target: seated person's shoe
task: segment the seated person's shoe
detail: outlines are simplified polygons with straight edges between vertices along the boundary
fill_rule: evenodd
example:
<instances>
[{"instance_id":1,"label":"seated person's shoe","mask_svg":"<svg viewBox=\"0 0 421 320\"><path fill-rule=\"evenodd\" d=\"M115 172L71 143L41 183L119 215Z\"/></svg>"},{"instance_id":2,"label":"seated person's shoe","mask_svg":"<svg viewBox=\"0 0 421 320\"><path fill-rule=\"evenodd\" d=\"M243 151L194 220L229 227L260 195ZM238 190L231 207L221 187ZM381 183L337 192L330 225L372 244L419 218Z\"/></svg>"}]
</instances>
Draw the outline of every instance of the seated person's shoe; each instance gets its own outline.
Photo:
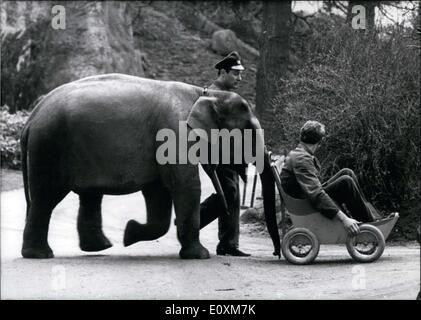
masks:
<instances>
[{"instance_id":1,"label":"seated person's shoe","mask_svg":"<svg viewBox=\"0 0 421 320\"><path fill-rule=\"evenodd\" d=\"M218 247L216 251L217 253L217 255L228 255L232 256L247 257L251 255L246 253L245 253L236 248L222 248Z\"/></svg>"},{"instance_id":2,"label":"seated person's shoe","mask_svg":"<svg viewBox=\"0 0 421 320\"><path fill-rule=\"evenodd\" d=\"M383 218L392 218L396 216L399 216L399 213L397 212L394 212L390 213Z\"/></svg>"},{"instance_id":3,"label":"seated person's shoe","mask_svg":"<svg viewBox=\"0 0 421 320\"><path fill-rule=\"evenodd\" d=\"M379 219L374 220L373 222L389 219L391 219L395 217L395 216L399 216L399 213L397 212L391 212L393 213L385 214Z\"/></svg>"}]
</instances>

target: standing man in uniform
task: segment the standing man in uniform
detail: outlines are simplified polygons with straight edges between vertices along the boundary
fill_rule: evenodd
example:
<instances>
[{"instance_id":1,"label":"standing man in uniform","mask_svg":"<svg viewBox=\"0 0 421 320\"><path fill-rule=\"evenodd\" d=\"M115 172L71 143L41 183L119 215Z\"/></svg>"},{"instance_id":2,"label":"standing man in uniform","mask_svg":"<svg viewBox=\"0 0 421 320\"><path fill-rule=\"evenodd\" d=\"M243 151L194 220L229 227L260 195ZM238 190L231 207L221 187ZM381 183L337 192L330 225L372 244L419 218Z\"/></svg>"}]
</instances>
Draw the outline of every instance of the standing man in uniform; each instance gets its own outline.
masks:
<instances>
[{"instance_id":1,"label":"standing man in uniform","mask_svg":"<svg viewBox=\"0 0 421 320\"><path fill-rule=\"evenodd\" d=\"M239 180L239 174L245 182L246 177L245 170L245 166L230 164L220 164L214 170L220 182L226 201L229 213L227 214L223 205L223 201L220 194L213 194L204 201L201 205L200 211L201 227L202 228L217 218L219 219L218 224L219 233L218 231L219 242L216 249L217 255L227 255L244 257L250 255L239 250L239 227L240 205ZM241 74L244 69L241 63L241 59L238 53L233 51L214 66L218 71L218 77L209 88L215 90L234 91L242 79ZM203 165L204 170L211 176L209 172L213 169L208 165Z\"/></svg>"}]
</instances>

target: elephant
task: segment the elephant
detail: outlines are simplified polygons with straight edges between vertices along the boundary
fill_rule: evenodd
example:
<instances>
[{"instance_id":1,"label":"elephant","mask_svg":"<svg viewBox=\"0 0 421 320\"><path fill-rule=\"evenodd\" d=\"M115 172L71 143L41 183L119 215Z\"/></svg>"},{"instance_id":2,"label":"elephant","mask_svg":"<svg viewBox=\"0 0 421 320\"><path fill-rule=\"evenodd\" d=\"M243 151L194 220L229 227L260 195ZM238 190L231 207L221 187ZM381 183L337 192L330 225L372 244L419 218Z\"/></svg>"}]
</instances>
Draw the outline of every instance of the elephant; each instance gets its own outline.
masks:
<instances>
[{"instance_id":1,"label":"elephant","mask_svg":"<svg viewBox=\"0 0 421 320\"><path fill-rule=\"evenodd\" d=\"M156 80L121 74L105 74L85 78L61 85L43 97L33 110L22 131L21 140L23 180L27 207L21 254L25 258L53 258L54 254L47 241L50 218L54 208L71 191L78 194L80 202L77 221L80 248L84 251L100 251L113 246L102 231L101 203L103 195L124 195L142 190L146 205L147 224L140 224L133 220L127 223L124 236L124 246L140 241L154 240L166 234L170 226L172 204L176 213L177 236L181 246L179 256L183 259L206 259L210 257L209 252L199 241L200 217L199 213L201 186L197 164L157 164L156 152L159 145L156 136L159 129L168 128L178 132L180 121L186 121L190 130L228 128L260 128L260 124L247 101L234 92L210 90L204 96L203 88L181 82ZM275 253L279 254L274 201L274 185L267 168L268 162L266 158L262 181L268 181L264 187L265 207L269 230L274 236Z\"/></svg>"}]
</instances>

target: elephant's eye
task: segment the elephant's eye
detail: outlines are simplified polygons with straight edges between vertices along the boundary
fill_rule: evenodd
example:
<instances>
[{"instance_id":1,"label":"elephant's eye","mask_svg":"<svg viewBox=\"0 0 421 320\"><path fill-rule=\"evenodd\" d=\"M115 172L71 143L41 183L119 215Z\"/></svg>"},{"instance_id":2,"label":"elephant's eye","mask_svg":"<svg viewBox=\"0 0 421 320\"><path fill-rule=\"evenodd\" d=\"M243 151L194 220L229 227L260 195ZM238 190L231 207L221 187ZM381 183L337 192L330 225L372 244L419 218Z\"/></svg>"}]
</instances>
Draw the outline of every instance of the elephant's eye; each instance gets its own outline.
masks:
<instances>
[{"instance_id":1,"label":"elephant's eye","mask_svg":"<svg viewBox=\"0 0 421 320\"><path fill-rule=\"evenodd\" d=\"M245 128L248 129L254 129L254 127L252 123L252 121L247 119L246 122Z\"/></svg>"},{"instance_id":2,"label":"elephant's eye","mask_svg":"<svg viewBox=\"0 0 421 320\"><path fill-rule=\"evenodd\" d=\"M236 108L239 114L244 114L249 112L249 108L246 104L242 103L241 103L236 107L238 108Z\"/></svg>"}]
</instances>

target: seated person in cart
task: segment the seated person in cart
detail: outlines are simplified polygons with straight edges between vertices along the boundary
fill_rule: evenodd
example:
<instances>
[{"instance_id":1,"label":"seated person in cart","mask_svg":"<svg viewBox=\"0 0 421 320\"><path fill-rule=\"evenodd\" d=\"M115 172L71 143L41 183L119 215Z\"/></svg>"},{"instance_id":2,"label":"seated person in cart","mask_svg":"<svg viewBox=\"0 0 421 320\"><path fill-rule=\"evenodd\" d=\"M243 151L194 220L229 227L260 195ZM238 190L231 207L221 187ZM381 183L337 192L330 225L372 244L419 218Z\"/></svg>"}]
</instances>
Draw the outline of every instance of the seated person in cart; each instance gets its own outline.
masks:
<instances>
[{"instance_id":1,"label":"seated person in cart","mask_svg":"<svg viewBox=\"0 0 421 320\"><path fill-rule=\"evenodd\" d=\"M381 217L371 204L366 200L353 171L349 169L343 169L327 181L322 184L320 180L320 164L314 153L325 137L325 126L317 121L307 121L300 130L300 142L297 147L288 154L286 158L280 175L282 186L285 192L292 197L300 199L308 199L314 208L326 217L330 219L337 219L342 222L345 229L352 235L356 235L359 231L359 222L371 222L381 218Z\"/></svg>"}]
</instances>

